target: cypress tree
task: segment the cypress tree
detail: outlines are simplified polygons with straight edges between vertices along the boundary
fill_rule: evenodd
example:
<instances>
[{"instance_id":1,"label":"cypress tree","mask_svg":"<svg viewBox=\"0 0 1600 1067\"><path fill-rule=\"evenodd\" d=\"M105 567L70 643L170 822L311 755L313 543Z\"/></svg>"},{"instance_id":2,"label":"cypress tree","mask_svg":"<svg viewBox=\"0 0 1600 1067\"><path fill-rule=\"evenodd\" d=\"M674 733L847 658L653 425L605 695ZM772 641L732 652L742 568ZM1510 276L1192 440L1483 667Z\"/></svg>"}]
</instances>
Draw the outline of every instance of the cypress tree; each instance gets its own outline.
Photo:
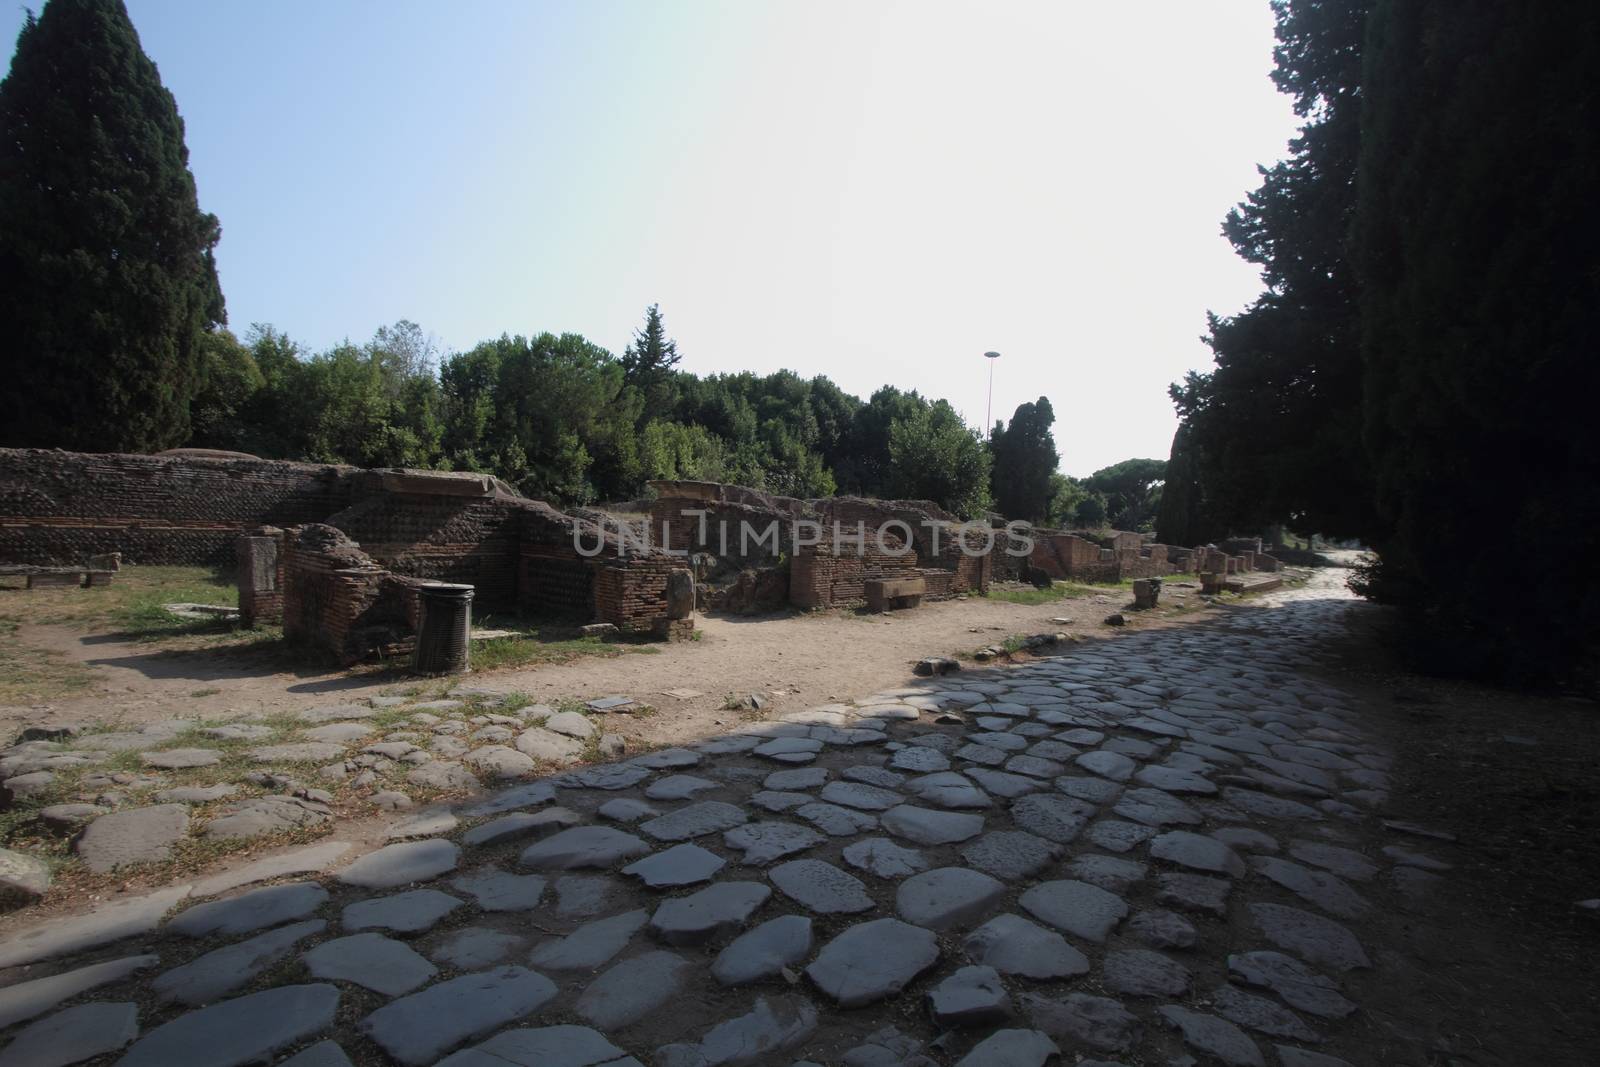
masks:
<instances>
[{"instance_id":1,"label":"cypress tree","mask_svg":"<svg viewBox=\"0 0 1600 1067\"><path fill-rule=\"evenodd\" d=\"M30 13L19 35L10 71L0 86L0 321L6 325L6 388L0 395L0 443L17 446L56 446L87 450L155 450L183 443L189 438L189 406L200 386L203 333L226 319L212 253L221 233L217 218L200 211L177 106L145 52L121 0L51 0L37 17Z\"/></svg>"}]
</instances>

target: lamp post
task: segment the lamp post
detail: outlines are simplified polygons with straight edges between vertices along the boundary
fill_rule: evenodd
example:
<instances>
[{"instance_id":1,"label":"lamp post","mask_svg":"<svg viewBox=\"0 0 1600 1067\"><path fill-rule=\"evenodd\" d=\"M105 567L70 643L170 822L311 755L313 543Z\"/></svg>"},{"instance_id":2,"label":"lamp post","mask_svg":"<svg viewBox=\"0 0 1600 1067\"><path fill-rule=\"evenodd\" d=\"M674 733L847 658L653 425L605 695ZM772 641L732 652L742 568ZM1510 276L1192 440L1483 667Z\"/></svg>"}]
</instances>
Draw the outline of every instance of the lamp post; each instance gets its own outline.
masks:
<instances>
[{"instance_id":1,"label":"lamp post","mask_svg":"<svg viewBox=\"0 0 1600 1067\"><path fill-rule=\"evenodd\" d=\"M1000 356L999 351L988 351L983 354L989 362L990 373L989 380L988 400L986 404L986 413L985 434L986 440L992 440L992 398L994 363Z\"/></svg>"}]
</instances>

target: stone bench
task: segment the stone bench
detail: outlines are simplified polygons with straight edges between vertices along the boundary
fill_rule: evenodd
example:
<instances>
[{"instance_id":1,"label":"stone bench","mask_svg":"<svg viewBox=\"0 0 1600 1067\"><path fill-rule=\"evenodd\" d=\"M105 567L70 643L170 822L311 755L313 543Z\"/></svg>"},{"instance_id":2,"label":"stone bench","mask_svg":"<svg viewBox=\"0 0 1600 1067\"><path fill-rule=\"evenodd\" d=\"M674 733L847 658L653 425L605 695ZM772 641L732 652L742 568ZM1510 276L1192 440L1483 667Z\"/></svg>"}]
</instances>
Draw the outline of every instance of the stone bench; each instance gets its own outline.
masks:
<instances>
[{"instance_id":1,"label":"stone bench","mask_svg":"<svg viewBox=\"0 0 1600 1067\"><path fill-rule=\"evenodd\" d=\"M926 590L926 579L918 578L870 579L863 584L869 611L876 613L918 607Z\"/></svg>"}]
</instances>

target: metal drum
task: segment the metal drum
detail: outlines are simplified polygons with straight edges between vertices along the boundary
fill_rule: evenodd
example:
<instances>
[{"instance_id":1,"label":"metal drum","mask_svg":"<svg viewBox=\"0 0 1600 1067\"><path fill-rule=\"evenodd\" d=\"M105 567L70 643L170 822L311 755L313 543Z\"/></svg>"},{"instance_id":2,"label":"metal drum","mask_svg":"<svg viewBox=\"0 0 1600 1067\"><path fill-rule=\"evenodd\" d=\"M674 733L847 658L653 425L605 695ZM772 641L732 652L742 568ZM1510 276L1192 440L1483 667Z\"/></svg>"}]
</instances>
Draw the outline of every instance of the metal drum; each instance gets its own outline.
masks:
<instances>
[{"instance_id":1,"label":"metal drum","mask_svg":"<svg viewBox=\"0 0 1600 1067\"><path fill-rule=\"evenodd\" d=\"M438 675L465 672L469 666L469 641L471 626L471 605L475 590L472 585L435 583L419 588L421 615L412 662L413 671L421 674Z\"/></svg>"}]
</instances>

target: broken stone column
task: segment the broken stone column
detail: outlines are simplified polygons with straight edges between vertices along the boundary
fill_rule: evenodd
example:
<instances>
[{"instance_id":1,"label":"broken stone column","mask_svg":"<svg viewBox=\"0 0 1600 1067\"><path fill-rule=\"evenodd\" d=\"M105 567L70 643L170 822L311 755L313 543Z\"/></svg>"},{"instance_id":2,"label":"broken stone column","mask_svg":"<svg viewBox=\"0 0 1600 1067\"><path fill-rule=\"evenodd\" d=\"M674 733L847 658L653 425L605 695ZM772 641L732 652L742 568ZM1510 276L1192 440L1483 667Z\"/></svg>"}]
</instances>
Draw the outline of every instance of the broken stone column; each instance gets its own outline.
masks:
<instances>
[{"instance_id":1,"label":"broken stone column","mask_svg":"<svg viewBox=\"0 0 1600 1067\"><path fill-rule=\"evenodd\" d=\"M1162 580L1158 578L1136 579L1132 584L1134 599L1134 608L1142 610L1152 609L1157 606L1162 584Z\"/></svg>"},{"instance_id":2,"label":"broken stone column","mask_svg":"<svg viewBox=\"0 0 1600 1067\"><path fill-rule=\"evenodd\" d=\"M275 624L283 621L283 601L280 568L280 552L282 531L274 527L261 527L255 531L238 536L235 549L241 623L248 628L262 623Z\"/></svg>"}]
</instances>

